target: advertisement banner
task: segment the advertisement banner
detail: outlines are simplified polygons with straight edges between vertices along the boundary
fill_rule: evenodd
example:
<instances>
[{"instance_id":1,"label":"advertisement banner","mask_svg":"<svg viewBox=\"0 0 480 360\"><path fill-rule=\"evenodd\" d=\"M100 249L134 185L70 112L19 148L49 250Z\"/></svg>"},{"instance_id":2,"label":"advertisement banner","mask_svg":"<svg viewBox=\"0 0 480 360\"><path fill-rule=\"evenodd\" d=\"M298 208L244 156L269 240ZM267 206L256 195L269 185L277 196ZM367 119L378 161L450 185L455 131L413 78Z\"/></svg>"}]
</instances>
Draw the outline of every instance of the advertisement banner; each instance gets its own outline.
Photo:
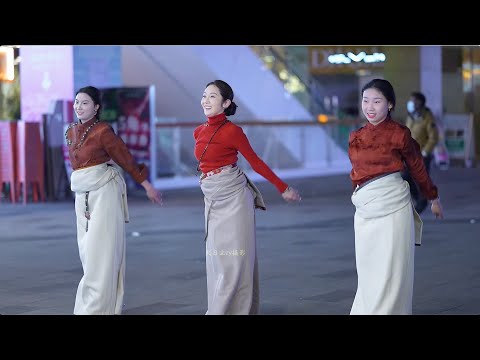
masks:
<instances>
[{"instance_id":1,"label":"advertisement banner","mask_svg":"<svg viewBox=\"0 0 480 360\"><path fill-rule=\"evenodd\" d=\"M21 60L20 64L21 110L21 119L30 122L42 122L44 113L49 113L49 107L52 101L59 99L71 99L73 90L73 55L72 46L62 46L54 45L52 46L22 46L20 50Z\"/></svg>"},{"instance_id":2,"label":"advertisement banner","mask_svg":"<svg viewBox=\"0 0 480 360\"><path fill-rule=\"evenodd\" d=\"M154 113L153 108L154 99L152 87L120 87L116 88L102 88L102 103L103 107L101 119L110 123L117 133L123 140L138 163L144 163L150 168L150 178L154 173L154 169L152 169L152 156L153 140L151 135L152 131Z\"/></svg>"}]
</instances>

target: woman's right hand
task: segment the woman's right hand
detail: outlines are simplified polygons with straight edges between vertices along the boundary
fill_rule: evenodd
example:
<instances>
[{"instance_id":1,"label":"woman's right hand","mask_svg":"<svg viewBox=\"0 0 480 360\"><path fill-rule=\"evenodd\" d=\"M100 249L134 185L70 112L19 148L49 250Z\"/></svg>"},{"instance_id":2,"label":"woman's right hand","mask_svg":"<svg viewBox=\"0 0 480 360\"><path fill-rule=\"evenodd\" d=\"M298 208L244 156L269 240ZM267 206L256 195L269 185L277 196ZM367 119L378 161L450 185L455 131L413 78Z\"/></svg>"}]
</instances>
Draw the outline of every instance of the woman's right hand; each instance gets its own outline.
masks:
<instances>
[{"instance_id":1,"label":"woman's right hand","mask_svg":"<svg viewBox=\"0 0 480 360\"><path fill-rule=\"evenodd\" d=\"M161 205L163 205L162 199L160 191L159 191L152 187L152 188L147 190L147 196L153 203L157 203Z\"/></svg>"},{"instance_id":2,"label":"woman's right hand","mask_svg":"<svg viewBox=\"0 0 480 360\"><path fill-rule=\"evenodd\" d=\"M432 212L435 216L437 218L443 219L443 211L441 203L439 198L438 198L434 200L433 199L431 206L431 210Z\"/></svg>"},{"instance_id":3,"label":"woman's right hand","mask_svg":"<svg viewBox=\"0 0 480 360\"><path fill-rule=\"evenodd\" d=\"M297 190L289 186L282 194L283 199L288 202L299 202L301 199L301 197Z\"/></svg>"}]
</instances>

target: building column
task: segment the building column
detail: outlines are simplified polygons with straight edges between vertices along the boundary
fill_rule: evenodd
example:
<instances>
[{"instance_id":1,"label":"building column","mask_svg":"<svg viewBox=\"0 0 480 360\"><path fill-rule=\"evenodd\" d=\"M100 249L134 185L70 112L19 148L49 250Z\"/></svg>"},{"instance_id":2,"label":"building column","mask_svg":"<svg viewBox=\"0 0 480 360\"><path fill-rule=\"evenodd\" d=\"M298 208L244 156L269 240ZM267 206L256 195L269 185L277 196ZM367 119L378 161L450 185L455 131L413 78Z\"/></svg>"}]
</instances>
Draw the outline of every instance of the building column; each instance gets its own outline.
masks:
<instances>
[{"instance_id":1,"label":"building column","mask_svg":"<svg viewBox=\"0 0 480 360\"><path fill-rule=\"evenodd\" d=\"M426 104L432 111L436 119L441 119L443 114L442 78L442 50L441 46L420 46L420 91L425 95L427 100Z\"/></svg>"}]
</instances>

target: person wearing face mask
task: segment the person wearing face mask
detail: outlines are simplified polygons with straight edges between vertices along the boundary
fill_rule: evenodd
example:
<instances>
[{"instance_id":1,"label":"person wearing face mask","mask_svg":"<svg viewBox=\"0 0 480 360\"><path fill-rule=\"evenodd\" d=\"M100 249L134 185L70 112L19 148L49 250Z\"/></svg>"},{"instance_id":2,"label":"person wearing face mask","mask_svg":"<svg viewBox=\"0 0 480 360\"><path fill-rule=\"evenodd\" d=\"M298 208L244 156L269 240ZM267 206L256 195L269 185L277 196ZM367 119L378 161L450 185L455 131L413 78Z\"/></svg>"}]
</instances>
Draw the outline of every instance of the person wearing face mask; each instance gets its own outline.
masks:
<instances>
[{"instance_id":1,"label":"person wearing face mask","mask_svg":"<svg viewBox=\"0 0 480 360\"><path fill-rule=\"evenodd\" d=\"M405 124L410 130L413 138L417 141L420 146L424 163L427 171L430 175L430 169L433 156L433 151L439 140L439 135L434 116L430 109L426 105L426 98L421 92L412 92L407 103L407 109L408 113ZM413 180L408 170L401 174L405 180L409 183L411 195L414 202L416 211L420 214L424 211L428 204L427 200L420 192L417 185Z\"/></svg>"},{"instance_id":2,"label":"person wearing face mask","mask_svg":"<svg viewBox=\"0 0 480 360\"><path fill-rule=\"evenodd\" d=\"M145 188L147 197L154 203L161 203L161 195L148 180L148 168L143 164L137 164L123 140L115 133L109 124L100 120L102 107L100 91L96 87L88 86L78 90L75 97L74 108L78 121L71 124L66 131L65 136L73 171L71 175L71 189L75 194L75 205L78 249L83 270L83 274L77 289L74 308L74 315L120 315L123 307L125 272L125 250L126 244L125 223L129 221L125 180L118 170L107 162L113 160L137 182Z\"/></svg>"},{"instance_id":3,"label":"person wearing face mask","mask_svg":"<svg viewBox=\"0 0 480 360\"><path fill-rule=\"evenodd\" d=\"M207 84L200 103L208 120L195 129L193 134L195 141L194 154L198 161L197 171L201 171L200 184L204 196L205 208L205 226L207 287L208 308L205 315L254 315L259 313L259 283L256 247L255 208L266 209L262 196L256 186L237 165L238 151L242 154L256 172L263 176L275 186L286 202L297 202L301 199L298 192L280 179L255 153L241 127L226 118L235 114L237 106L233 100L234 94L230 85L220 79Z\"/></svg>"},{"instance_id":4,"label":"person wearing face mask","mask_svg":"<svg viewBox=\"0 0 480 360\"><path fill-rule=\"evenodd\" d=\"M391 114L395 108L396 101L394 89L388 80L374 79L362 87L362 111L368 121L366 125L350 134L348 153L352 166L350 175L354 191L351 198L355 208L354 222L356 267L357 271L357 289L350 314L355 315L390 315L412 314L415 244L420 245L422 232L422 221L414 209L408 183L402 179L401 172L406 165L426 198L431 201L431 211L438 218L444 218L437 187L432 181L426 170L419 145L412 137L408 128L392 119Z\"/></svg>"}]
</instances>

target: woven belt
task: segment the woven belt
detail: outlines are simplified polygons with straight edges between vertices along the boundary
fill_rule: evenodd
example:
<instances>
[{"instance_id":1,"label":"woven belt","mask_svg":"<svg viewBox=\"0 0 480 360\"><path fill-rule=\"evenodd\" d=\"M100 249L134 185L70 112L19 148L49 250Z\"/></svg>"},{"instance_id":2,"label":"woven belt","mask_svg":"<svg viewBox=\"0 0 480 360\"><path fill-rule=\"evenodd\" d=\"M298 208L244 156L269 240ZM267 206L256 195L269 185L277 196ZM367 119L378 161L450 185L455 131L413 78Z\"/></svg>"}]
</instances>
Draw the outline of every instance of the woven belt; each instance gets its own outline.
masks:
<instances>
[{"instance_id":1,"label":"woven belt","mask_svg":"<svg viewBox=\"0 0 480 360\"><path fill-rule=\"evenodd\" d=\"M200 180L201 181L207 177L217 174L223 171L224 170L231 168L235 168L237 166L237 162L233 164L227 165L213 170L206 173L202 173Z\"/></svg>"},{"instance_id":2,"label":"woven belt","mask_svg":"<svg viewBox=\"0 0 480 360\"><path fill-rule=\"evenodd\" d=\"M393 172L389 172L375 177L363 183L356 188L356 191L360 190L362 188L366 185L374 181L384 177L392 174L397 172L399 171L395 171Z\"/></svg>"}]
</instances>

